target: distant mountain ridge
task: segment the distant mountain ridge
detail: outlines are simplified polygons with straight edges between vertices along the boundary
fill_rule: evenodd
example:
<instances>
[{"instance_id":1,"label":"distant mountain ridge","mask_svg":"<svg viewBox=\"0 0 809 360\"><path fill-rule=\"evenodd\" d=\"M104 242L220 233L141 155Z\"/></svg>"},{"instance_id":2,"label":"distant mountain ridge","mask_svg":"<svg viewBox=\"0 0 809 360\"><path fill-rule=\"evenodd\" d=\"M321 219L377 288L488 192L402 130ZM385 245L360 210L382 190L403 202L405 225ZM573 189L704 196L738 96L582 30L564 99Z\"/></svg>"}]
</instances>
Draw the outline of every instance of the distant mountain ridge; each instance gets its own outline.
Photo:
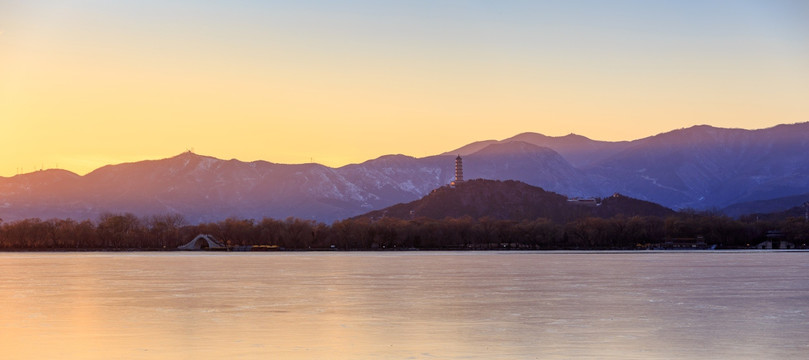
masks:
<instances>
[{"instance_id":1,"label":"distant mountain ridge","mask_svg":"<svg viewBox=\"0 0 809 360\"><path fill-rule=\"evenodd\" d=\"M739 202L774 198L809 192L809 162L805 155L809 149L809 122L757 130L721 129L703 125L670 132L632 142L628 148L590 168L590 174L605 179L604 185L631 196L635 196L676 208L692 207L697 209L720 208Z\"/></svg>"},{"instance_id":2,"label":"distant mountain ridge","mask_svg":"<svg viewBox=\"0 0 809 360\"><path fill-rule=\"evenodd\" d=\"M419 199L453 180L455 156L462 154L466 179L518 180L566 196L606 197L617 192L632 198L658 203L668 208L721 209L737 203L789 197L809 192L809 123L798 123L757 130L725 129L702 125L673 131L633 141L615 142L595 141L579 135L552 137L534 133L523 133L508 139L476 142L444 154L419 158L402 155L387 155L361 163L332 168L317 164L277 164L264 161L245 162L219 159L187 152L171 158L105 166L83 176L62 170L48 170L8 177L0 177L0 219L11 221L27 218L53 218L94 219L104 212L146 214L181 213L192 223L235 217L259 219L264 217L285 218L290 216L328 222ZM798 204L785 204L787 208Z\"/></svg>"},{"instance_id":3,"label":"distant mountain ridge","mask_svg":"<svg viewBox=\"0 0 809 360\"><path fill-rule=\"evenodd\" d=\"M809 193L797 195L772 199L752 201L734 204L721 210L724 214L733 217L737 217L750 214L760 214L775 213L800 207L802 212L804 202L809 202Z\"/></svg>"},{"instance_id":4,"label":"distant mountain ridge","mask_svg":"<svg viewBox=\"0 0 809 360\"><path fill-rule=\"evenodd\" d=\"M490 145L500 143L506 143L518 141L552 149L558 153L573 166L580 168L586 167L593 163L603 160L627 148L630 142L625 141L615 142L611 142L592 140L581 135L571 134L559 137L554 137L531 132L523 133L501 141L492 140L482 141L470 144L455 150L444 153L446 155L454 154L467 155L477 152Z\"/></svg>"}]
</instances>

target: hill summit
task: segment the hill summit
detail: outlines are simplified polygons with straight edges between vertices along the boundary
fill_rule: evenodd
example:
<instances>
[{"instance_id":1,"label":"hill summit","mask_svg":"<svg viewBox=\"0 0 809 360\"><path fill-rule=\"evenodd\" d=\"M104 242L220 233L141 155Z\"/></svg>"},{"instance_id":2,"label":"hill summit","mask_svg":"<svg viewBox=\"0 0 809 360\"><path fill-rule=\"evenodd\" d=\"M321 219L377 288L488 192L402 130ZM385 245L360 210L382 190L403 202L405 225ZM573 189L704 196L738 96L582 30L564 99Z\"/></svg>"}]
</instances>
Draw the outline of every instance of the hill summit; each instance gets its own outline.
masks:
<instances>
[{"instance_id":1,"label":"hill summit","mask_svg":"<svg viewBox=\"0 0 809 360\"><path fill-rule=\"evenodd\" d=\"M617 215L634 216L666 216L674 214L674 211L657 204L628 197L617 193L604 199L569 199L565 196L517 181L511 180L507 181L476 179L458 184L454 187L446 186L434 190L422 199L370 212L357 218L375 218L390 217L402 219L412 219L420 217L436 219L470 217L475 218L486 217L501 220L531 220L543 217L560 223L586 217L612 217Z\"/></svg>"}]
</instances>

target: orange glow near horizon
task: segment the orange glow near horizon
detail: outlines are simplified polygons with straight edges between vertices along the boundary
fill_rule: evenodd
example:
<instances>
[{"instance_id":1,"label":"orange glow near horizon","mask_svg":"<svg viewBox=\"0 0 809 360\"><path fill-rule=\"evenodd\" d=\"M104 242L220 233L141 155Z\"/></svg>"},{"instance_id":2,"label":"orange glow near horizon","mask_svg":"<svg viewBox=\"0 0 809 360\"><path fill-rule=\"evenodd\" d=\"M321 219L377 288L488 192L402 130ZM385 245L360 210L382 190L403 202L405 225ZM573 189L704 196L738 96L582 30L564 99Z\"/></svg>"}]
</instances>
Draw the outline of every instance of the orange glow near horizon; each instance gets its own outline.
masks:
<instances>
[{"instance_id":1,"label":"orange glow near horizon","mask_svg":"<svg viewBox=\"0 0 809 360\"><path fill-rule=\"evenodd\" d=\"M0 176L57 167L83 174L106 164L169 157L190 149L209 156L288 163L317 162L334 167L398 153L419 157L445 152L475 141L507 138L526 131L558 136L575 133L597 140L632 140L698 124L751 129L809 120L809 32L806 7L788 2L751 2L728 9L693 2L680 6L634 2L607 6L597 3L583 10L563 4L483 3L422 5L316 4L310 8L247 2L236 5L144 2L62 2L36 1L0 6Z\"/></svg>"}]
</instances>

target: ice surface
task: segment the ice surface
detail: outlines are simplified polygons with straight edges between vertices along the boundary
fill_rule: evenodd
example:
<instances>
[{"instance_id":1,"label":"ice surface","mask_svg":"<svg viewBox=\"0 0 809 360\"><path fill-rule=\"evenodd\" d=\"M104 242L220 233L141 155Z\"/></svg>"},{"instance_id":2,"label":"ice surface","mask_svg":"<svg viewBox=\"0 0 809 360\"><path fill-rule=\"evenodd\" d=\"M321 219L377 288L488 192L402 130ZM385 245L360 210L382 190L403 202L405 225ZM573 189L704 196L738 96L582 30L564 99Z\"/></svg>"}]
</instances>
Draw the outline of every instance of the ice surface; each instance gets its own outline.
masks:
<instances>
[{"instance_id":1,"label":"ice surface","mask_svg":"<svg viewBox=\"0 0 809 360\"><path fill-rule=\"evenodd\" d=\"M429 359L804 359L809 350L806 340L809 324L809 252L569 253L426 252L374 253L215 253L130 253L0 254L0 344L4 359L55 358L98 359L121 358L155 359L178 358L209 359Z\"/></svg>"}]
</instances>

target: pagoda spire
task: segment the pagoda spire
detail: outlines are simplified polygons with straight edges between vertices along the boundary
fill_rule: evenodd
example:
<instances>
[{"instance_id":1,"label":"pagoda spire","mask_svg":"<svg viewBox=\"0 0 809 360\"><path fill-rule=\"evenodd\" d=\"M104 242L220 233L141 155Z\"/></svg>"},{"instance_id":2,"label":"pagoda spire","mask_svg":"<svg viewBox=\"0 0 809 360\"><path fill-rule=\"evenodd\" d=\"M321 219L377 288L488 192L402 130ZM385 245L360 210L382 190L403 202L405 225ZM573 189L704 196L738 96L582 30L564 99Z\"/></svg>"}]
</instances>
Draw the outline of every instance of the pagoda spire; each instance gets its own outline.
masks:
<instances>
[{"instance_id":1,"label":"pagoda spire","mask_svg":"<svg viewBox=\"0 0 809 360\"><path fill-rule=\"evenodd\" d=\"M463 182L464 181L463 176L463 168L462 159L460 155L459 154L455 160L455 179L452 183L452 185L456 185Z\"/></svg>"}]
</instances>

